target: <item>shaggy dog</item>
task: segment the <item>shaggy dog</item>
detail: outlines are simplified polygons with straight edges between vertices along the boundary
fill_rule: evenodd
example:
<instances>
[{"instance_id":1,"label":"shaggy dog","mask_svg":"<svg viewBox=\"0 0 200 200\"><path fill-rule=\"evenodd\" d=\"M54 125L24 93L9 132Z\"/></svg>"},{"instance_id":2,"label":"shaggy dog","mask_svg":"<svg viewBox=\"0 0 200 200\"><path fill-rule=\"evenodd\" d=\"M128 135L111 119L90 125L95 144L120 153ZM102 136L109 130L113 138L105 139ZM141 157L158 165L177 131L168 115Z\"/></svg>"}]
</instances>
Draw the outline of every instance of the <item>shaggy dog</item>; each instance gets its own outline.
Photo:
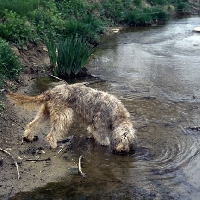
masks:
<instances>
[{"instance_id":1,"label":"shaggy dog","mask_svg":"<svg viewBox=\"0 0 200 200\"><path fill-rule=\"evenodd\" d=\"M125 153L130 151L134 146L136 138L134 129L130 119L130 115L122 103L114 96L104 92L93 89L82 84L71 84L73 85L64 84L55 87L47 91L40 95L32 97L17 94L7 90L7 97L18 105L31 109L36 106L40 106L39 111L33 121L27 124L24 134L26 141L33 141L34 136L33 132L37 127L41 123L45 120L50 120L51 129L46 138L52 148L57 148L57 140L62 134L67 133L74 119L84 123L89 127L87 129L89 133L93 135L94 139L101 145L110 146L112 150L118 153Z\"/></svg>"}]
</instances>

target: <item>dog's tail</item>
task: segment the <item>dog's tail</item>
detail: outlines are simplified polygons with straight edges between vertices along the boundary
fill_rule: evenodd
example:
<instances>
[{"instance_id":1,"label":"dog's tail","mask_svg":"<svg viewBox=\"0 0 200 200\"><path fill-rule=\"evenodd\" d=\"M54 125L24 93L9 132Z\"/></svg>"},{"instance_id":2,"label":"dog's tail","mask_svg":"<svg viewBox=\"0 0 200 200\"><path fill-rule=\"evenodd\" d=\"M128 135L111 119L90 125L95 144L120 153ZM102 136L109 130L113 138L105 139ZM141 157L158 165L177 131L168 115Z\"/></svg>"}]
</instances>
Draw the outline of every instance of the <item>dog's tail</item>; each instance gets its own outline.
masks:
<instances>
[{"instance_id":1,"label":"dog's tail","mask_svg":"<svg viewBox=\"0 0 200 200\"><path fill-rule=\"evenodd\" d=\"M9 89L5 89L6 95L8 99L9 99L17 105L23 107L27 109L32 109L36 107L40 106L49 99L48 95L43 94L36 96L30 96L22 95L15 93L11 92Z\"/></svg>"}]
</instances>

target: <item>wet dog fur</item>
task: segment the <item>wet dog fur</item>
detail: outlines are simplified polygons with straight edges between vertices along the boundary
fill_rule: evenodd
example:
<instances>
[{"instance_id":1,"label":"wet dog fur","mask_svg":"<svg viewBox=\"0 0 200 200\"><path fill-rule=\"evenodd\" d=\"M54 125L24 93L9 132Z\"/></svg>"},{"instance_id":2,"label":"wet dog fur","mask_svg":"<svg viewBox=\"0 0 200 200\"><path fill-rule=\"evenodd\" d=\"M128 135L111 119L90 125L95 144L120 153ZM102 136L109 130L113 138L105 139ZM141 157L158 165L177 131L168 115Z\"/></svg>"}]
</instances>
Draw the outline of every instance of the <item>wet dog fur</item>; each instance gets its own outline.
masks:
<instances>
[{"instance_id":1,"label":"wet dog fur","mask_svg":"<svg viewBox=\"0 0 200 200\"><path fill-rule=\"evenodd\" d=\"M28 123L24 132L24 136L27 141L33 141L34 137L33 133L37 129L38 125L46 120L50 120L51 129L49 133L45 138L52 148L57 148L57 140L64 134L66 135L74 120L78 120L88 126L87 130L93 136L97 143L107 146L111 146L112 150L118 153L127 152L131 151L134 147L136 139L135 130L132 125L129 113L120 100L119 100L114 96L104 92L93 89L82 84L71 84L73 85L64 84L55 87L37 96L28 96L17 94L7 90L7 97L18 105L30 109L37 107L40 109L32 122Z\"/></svg>"}]
</instances>

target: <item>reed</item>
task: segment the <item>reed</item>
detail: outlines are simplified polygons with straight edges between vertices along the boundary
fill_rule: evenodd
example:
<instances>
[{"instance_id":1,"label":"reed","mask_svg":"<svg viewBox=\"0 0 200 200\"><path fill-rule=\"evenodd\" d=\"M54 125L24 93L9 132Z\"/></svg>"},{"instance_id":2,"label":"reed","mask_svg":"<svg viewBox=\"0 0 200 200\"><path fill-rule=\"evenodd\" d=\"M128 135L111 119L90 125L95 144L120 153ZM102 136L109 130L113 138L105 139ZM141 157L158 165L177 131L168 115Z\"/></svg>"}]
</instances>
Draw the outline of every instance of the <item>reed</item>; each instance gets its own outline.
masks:
<instances>
[{"instance_id":1,"label":"reed","mask_svg":"<svg viewBox=\"0 0 200 200\"><path fill-rule=\"evenodd\" d=\"M48 40L46 40L46 44L48 51L51 64L53 68L54 75L58 76L59 77L68 77L74 74L76 75L76 74L80 72L82 68L85 64L90 55L95 51L95 48L89 48L87 45L86 41L82 37L75 35L77 36L72 36L65 38L67 39L62 39L56 42L52 39Z\"/></svg>"}]
</instances>

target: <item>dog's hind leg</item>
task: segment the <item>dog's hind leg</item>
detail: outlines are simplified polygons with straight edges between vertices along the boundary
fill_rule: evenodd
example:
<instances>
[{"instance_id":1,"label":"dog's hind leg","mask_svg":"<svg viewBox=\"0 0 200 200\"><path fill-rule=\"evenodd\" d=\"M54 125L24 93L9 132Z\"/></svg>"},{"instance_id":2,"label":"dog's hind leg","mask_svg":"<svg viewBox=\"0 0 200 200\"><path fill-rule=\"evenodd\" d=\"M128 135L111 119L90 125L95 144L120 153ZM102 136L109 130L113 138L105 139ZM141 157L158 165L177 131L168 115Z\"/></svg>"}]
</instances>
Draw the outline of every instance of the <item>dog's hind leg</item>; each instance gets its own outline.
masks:
<instances>
[{"instance_id":1,"label":"dog's hind leg","mask_svg":"<svg viewBox=\"0 0 200 200\"><path fill-rule=\"evenodd\" d=\"M57 140L64 132L66 135L73 121L74 113L72 109L70 108L68 108L61 112L54 112L51 116L51 128L50 132L47 136L46 139L49 143L52 148L56 148L57 146Z\"/></svg>"},{"instance_id":2,"label":"dog's hind leg","mask_svg":"<svg viewBox=\"0 0 200 200\"><path fill-rule=\"evenodd\" d=\"M46 106L47 105L42 105L39 111L35 117L33 121L32 121L26 125L26 128L24 132L24 140L27 141L33 141L34 135L33 135L35 130L39 124L40 123L48 119L49 115L48 110Z\"/></svg>"}]
</instances>

